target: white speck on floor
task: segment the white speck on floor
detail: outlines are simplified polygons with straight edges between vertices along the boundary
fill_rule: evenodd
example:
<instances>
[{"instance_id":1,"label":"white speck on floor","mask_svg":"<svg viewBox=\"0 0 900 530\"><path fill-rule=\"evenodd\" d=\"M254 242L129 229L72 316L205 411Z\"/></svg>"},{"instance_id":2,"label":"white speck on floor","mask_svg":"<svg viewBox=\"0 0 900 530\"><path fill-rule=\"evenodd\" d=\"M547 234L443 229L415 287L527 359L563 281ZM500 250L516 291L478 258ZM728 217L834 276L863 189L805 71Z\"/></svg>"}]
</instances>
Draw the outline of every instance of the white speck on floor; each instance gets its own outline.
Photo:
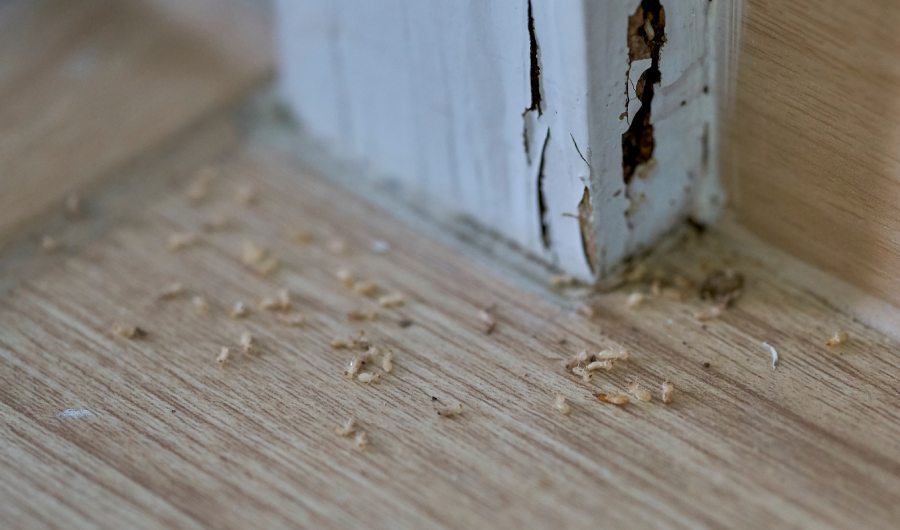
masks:
<instances>
[{"instance_id":1,"label":"white speck on floor","mask_svg":"<svg viewBox=\"0 0 900 530\"><path fill-rule=\"evenodd\" d=\"M60 418L71 418L78 419L88 417L94 415L91 411L85 408L79 408L75 409L65 409L56 415Z\"/></svg>"},{"instance_id":2,"label":"white speck on floor","mask_svg":"<svg viewBox=\"0 0 900 530\"><path fill-rule=\"evenodd\" d=\"M373 253L380 254L384 254L390 251L391 246L389 242L382 240L378 239L372 241L370 245L370 249Z\"/></svg>"},{"instance_id":3,"label":"white speck on floor","mask_svg":"<svg viewBox=\"0 0 900 530\"><path fill-rule=\"evenodd\" d=\"M777 366L779 362L779 356L778 352L772 345L763 340L762 345L768 349L771 355L772 370L774 370Z\"/></svg>"}]
</instances>

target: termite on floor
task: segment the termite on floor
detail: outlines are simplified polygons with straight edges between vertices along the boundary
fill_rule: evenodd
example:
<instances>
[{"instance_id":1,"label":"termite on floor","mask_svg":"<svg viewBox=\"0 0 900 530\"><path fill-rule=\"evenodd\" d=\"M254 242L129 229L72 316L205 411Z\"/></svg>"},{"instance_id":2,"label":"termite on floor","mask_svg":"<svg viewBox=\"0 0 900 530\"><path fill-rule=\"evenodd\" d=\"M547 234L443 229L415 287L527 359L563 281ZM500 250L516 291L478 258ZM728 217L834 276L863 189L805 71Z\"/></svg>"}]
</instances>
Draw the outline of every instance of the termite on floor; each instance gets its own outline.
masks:
<instances>
[{"instance_id":1,"label":"termite on floor","mask_svg":"<svg viewBox=\"0 0 900 530\"><path fill-rule=\"evenodd\" d=\"M441 417L452 418L461 415L463 412L463 406L460 402L456 404L451 406L442 406L436 407L436 411L437 415Z\"/></svg>"},{"instance_id":2,"label":"termite on floor","mask_svg":"<svg viewBox=\"0 0 900 530\"><path fill-rule=\"evenodd\" d=\"M394 355L392 351L388 350L383 354L382 359L382 370L386 373L392 372L393 368L393 361Z\"/></svg>"},{"instance_id":3,"label":"termite on floor","mask_svg":"<svg viewBox=\"0 0 900 530\"><path fill-rule=\"evenodd\" d=\"M224 366L230 359L230 348L226 347L222 347L216 359L216 361L220 366Z\"/></svg>"},{"instance_id":4,"label":"termite on floor","mask_svg":"<svg viewBox=\"0 0 900 530\"><path fill-rule=\"evenodd\" d=\"M378 304L383 307L388 308L402 306L405 302L405 298L403 294L398 292L394 292L382 296L378 298Z\"/></svg>"},{"instance_id":5,"label":"termite on floor","mask_svg":"<svg viewBox=\"0 0 900 530\"><path fill-rule=\"evenodd\" d=\"M633 381L627 385L627 389L629 393L630 393L641 402L650 402L652 399L652 395L650 391L644 388L636 381Z\"/></svg>"},{"instance_id":6,"label":"termite on floor","mask_svg":"<svg viewBox=\"0 0 900 530\"><path fill-rule=\"evenodd\" d=\"M354 379L359 372L363 364L363 360L358 356L354 356L348 363L344 371L344 377L348 379Z\"/></svg>"},{"instance_id":7,"label":"termite on floor","mask_svg":"<svg viewBox=\"0 0 900 530\"><path fill-rule=\"evenodd\" d=\"M240 344L242 352L249 355L255 354L258 351L255 339L249 332L245 331L241 333L239 345Z\"/></svg>"},{"instance_id":8,"label":"termite on floor","mask_svg":"<svg viewBox=\"0 0 900 530\"><path fill-rule=\"evenodd\" d=\"M619 393L614 394L610 394L603 392L598 392L594 394L596 399L604 403L608 403L613 404L618 406L622 406L627 405L630 401L629 397L625 394Z\"/></svg>"},{"instance_id":9,"label":"termite on floor","mask_svg":"<svg viewBox=\"0 0 900 530\"><path fill-rule=\"evenodd\" d=\"M358 382L366 384L372 383L372 384L380 382L381 376L375 373L367 371L364 371L357 374L356 379Z\"/></svg>"}]
</instances>

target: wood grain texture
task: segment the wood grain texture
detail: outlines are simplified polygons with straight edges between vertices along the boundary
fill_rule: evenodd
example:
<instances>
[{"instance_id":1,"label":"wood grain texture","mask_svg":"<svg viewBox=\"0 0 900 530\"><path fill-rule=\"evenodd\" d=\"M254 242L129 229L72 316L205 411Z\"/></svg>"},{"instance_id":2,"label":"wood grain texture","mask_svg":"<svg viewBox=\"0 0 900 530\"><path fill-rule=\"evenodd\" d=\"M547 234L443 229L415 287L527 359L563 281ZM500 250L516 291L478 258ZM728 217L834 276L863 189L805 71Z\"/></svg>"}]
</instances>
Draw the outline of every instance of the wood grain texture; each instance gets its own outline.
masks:
<instances>
[{"instance_id":1,"label":"wood grain texture","mask_svg":"<svg viewBox=\"0 0 900 530\"><path fill-rule=\"evenodd\" d=\"M199 118L233 102L251 87L263 81L271 69L271 54L263 11L240 0L175 2L168 0L90 0L74 2L43 0L4 2L0 9L0 216L0 235L8 235L39 213L60 202L64 196L106 175L109 171L159 143Z\"/></svg>"},{"instance_id":2,"label":"wood grain texture","mask_svg":"<svg viewBox=\"0 0 900 530\"><path fill-rule=\"evenodd\" d=\"M625 291L593 298L596 316L586 319L536 286L524 290L514 277L487 269L470 251L440 243L296 166L284 153L262 140L248 141L220 160L223 173L206 205L190 207L179 184L167 180L153 192L122 190L91 210L89 235L53 255L19 243L31 266L6 275L9 286L0 304L0 408L0 518L8 528L392 527L666 527L890 527L900 515L900 419L898 415L898 345L820 302L817 297L779 282L756 258L740 255L715 236L689 242L658 265L698 280L707 267L731 265L748 275L746 295L720 319L701 324L691 316L701 303L656 299L636 311L625 309ZM331 349L328 341L361 330L396 353L395 371L376 386L348 382L340 376L350 353ZM363 325L346 321L348 309L378 306L341 285L333 274L342 266L407 296L407 304ZM567 375L560 364L574 352L620 344L634 352L632 360L587 386ZM256 311L244 321L229 320L224 311L237 299L252 304L281 288L289 288L308 325L287 328L267 312ZM613 407L596 402L591 391L620 389L635 376L654 391L666 377L676 384L675 401ZM166 248L169 234L195 229L215 211L233 216L231 229L204 235L201 244L174 254ZM239 261L243 240L267 246L282 259L283 267L269 279L254 276ZM221 345L234 346L245 329L257 336L262 353L219 369L214 359ZM171 281L179 281L212 303L209 315L197 315L188 298L161 303L155 297ZM352 414L371 435L370 451L359 453L332 429ZM193 174L189 164L164 161L135 172L177 179ZM147 338L128 342L109 333L113 321L133 322L148 330ZM435 415L431 397L466 406L463 416L449 421ZM234 199L238 185L250 182L260 191L257 205L245 208ZM850 330L851 341L840 351L828 351L821 342L838 328ZM497 329L488 336L482 331L476 311L496 303ZM202 161L209 153L187 141L173 159ZM569 398L575 411L565 417L551 407L556 392ZM287 236L294 229L310 230L315 241L300 246ZM350 249L344 257L327 251L331 238L345 238ZM763 340L779 348L782 363L773 371ZM84 407L92 414L83 418L59 417L61 410ZM373 239L391 244L384 255L369 250Z\"/></svg>"},{"instance_id":3,"label":"wood grain texture","mask_svg":"<svg viewBox=\"0 0 900 530\"><path fill-rule=\"evenodd\" d=\"M900 263L900 127L900 64L896 59L900 50L900 35L894 30L900 23L900 5L889 0L867 0L863 2L826 1L818 3L815 8L776 0L747 0L744 7L743 45L739 57L736 104L729 128L738 159L726 162L732 169L731 194L742 222L766 239L825 270L831 272L896 305L900 304L900 283L896 282Z\"/></svg>"}]
</instances>

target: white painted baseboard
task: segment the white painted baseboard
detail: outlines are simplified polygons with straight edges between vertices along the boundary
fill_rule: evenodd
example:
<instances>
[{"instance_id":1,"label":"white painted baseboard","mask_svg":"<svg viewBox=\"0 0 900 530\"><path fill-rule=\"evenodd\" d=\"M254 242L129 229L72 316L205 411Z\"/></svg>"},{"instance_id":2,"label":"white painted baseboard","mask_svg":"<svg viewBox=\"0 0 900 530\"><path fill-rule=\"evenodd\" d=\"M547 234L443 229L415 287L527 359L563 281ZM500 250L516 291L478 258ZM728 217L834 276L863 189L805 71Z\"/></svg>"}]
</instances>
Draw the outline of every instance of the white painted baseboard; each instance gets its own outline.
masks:
<instances>
[{"instance_id":1,"label":"white painted baseboard","mask_svg":"<svg viewBox=\"0 0 900 530\"><path fill-rule=\"evenodd\" d=\"M425 205L465 215L514 242L521 250L583 280L606 279L623 260L646 249L688 218L707 223L715 218L722 202L714 145L718 134L714 100L716 0L661 0L632 0L615 2L532 0L459 0L444 2L420 0L279 0L277 13L283 94L306 132L326 142L340 156L364 162Z\"/></svg>"}]
</instances>

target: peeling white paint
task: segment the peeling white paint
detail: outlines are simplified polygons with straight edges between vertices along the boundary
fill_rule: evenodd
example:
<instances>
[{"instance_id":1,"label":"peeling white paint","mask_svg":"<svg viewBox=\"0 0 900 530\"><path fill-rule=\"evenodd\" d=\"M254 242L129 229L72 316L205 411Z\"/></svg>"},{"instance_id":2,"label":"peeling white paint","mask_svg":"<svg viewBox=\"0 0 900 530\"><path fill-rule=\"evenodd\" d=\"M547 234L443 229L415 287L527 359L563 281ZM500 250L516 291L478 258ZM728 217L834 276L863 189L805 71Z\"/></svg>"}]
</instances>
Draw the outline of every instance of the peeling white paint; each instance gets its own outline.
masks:
<instances>
[{"instance_id":1,"label":"peeling white paint","mask_svg":"<svg viewBox=\"0 0 900 530\"><path fill-rule=\"evenodd\" d=\"M278 1L283 94L308 133L332 145L336 156L365 161L375 174L401 188L422 206L463 215L515 243L518 249L585 281L610 274L621 260L648 247L690 215L706 223L714 218L722 198L712 151L716 134L714 91L703 89L714 82L709 0L661 0L666 12L666 38L659 62L661 77L652 102L656 164L624 186L622 170L622 136L640 106L632 85L625 87L628 68L628 19L642 0L616 2L532 0L497 2L462 0L450 2L336 0ZM598 270L591 271L577 214L587 187L593 208L588 231ZM651 61L637 59L630 66L634 84ZM535 59L541 75L535 76Z\"/></svg>"}]
</instances>

